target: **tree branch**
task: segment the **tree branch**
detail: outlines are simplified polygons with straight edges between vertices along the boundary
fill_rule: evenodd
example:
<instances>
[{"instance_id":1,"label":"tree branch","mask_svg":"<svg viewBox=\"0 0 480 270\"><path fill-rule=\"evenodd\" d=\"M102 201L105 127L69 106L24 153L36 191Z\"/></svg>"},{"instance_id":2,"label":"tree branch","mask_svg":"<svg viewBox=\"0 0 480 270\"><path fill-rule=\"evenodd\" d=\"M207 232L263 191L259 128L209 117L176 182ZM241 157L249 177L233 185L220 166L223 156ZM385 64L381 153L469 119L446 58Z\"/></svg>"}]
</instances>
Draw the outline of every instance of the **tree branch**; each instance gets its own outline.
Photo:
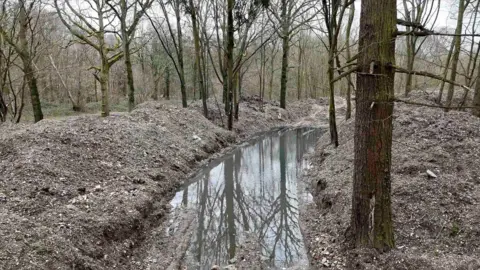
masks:
<instances>
[{"instance_id":1,"label":"tree branch","mask_svg":"<svg viewBox=\"0 0 480 270\"><path fill-rule=\"evenodd\" d=\"M441 76L430 73L423 71L417 71L409 70L399 67L395 66L391 66L395 69L396 72L401 73L416 75L421 76L428 77L442 81L449 83L453 85L461 87L466 90L468 91L472 91L472 89L466 86L451 80L441 77Z\"/></svg>"}]
</instances>

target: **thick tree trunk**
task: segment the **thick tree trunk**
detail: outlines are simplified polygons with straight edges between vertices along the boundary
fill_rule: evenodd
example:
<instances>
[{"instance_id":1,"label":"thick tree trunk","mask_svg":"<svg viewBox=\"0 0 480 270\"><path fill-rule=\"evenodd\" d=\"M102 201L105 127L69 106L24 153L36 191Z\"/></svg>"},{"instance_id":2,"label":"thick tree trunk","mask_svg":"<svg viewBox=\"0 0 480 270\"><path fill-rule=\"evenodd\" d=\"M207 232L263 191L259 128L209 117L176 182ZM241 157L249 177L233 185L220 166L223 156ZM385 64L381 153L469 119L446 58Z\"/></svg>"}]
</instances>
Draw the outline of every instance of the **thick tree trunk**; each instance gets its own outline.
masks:
<instances>
[{"instance_id":1,"label":"thick tree trunk","mask_svg":"<svg viewBox=\"0 0 480 270\"><path fill-rule=\"evenodd\" d=\"M109 72L110 68L105 54L105 57L102 57L102 68L101 68L99 80L101 92L101 117L105 117L109 116L110 111L109 104Z\"/></svg>"},{"instance_id":2,"label":"thick tree trunk","mask_svg":"<svg viewBox=\"0 0 480 270\"><path fill-rule=\"evenodd\" d=\"M329 83L329 90L330 88L329 95L329 127L330 131L331 143L335 145L335 147L338 147L339 143L338 142L338 135L336 122L335 103L335 95L334 74L334 63L335 51L336 51L334 47L332 48L331 46L329 54L329 59L328 63L329 67L328 71Z\"/></svg>"},{"instance_id":3,"label":"thick tree trunk","mask_svg":"<svg viewBox=\"0 0 480 270\"><path fill-rule=\"evenodd\" d=\"M395 74L392 65L395 61L395 41L393 37L396 30L396 0L363 0L362 5L362 11L360 21L359 48L356 99L354 178L352 205L351 228L353 244L357 247L372 247L382 250L391 249L394 245L391 204L391 166L392 122L394 91L394 80Z\"/></svg>"},{"instance_id":4,"label":"thick tree trunk","mask_svg":"<svg viewBox=\"0 0 480 270\"><path fill-rule=\"evenodd\" d=\"M286 108L286 97L288 78L288 58L290 46L289 41L289 37L282 37L282 64L281 71L280 92L280 107L284 109Z\"/></svg>"},{"instance_id":5,"label":"thick tree trunk","mask_svg":"<svg viewBox=\"0 0 480 270\"><path fill-rule=\"evenodd\" d=\"M131 58L130 46L128 41L127 40L129 39L122 41L125 43L124 46L124 58L127 76L128 94L128 107L129 111L132 111L135 105L135 92L133 76L133 72Z\"/></svg>"},{"instance_id":6,"label":"thick tree trunk","mask_svg":"<svg viewBox=\"0 0 480 270\"><path fill-rule=\"evenodd\" d=\"M32 66L32 61L30 53L30 48L28 47L27 34L29 21L27 18L25 3L24 1L20 0L20 7L19 20L20 28L18 37L20 45L21 52L19 53L22 60L23 66L24 75L28 85L30 89L31 102L34 116L34 121L37 122L43 119L43 114L42 110L41 105L35 72Z\"/></svg>"},{"instance_id":7,"label":"thick tree trunk","mask_svg":"<svg viewBox=\"0 0 480 270\"><path fill-rule=\"evenodd\" d=\"M457 65L458 65L461 48L461 36L455 36L455 48L452 59L452 66L450 80L455 82L457 73ZM459 8L457 22L457 26L455 34L459 35L462 33L463 21L463 17L465 9L465 0L459 0ZM448 92L447 97L446 107L445 111L449 111L449 107L451 107L454 91L454 84L449 84Z\"/></svg>"}]
</instances>

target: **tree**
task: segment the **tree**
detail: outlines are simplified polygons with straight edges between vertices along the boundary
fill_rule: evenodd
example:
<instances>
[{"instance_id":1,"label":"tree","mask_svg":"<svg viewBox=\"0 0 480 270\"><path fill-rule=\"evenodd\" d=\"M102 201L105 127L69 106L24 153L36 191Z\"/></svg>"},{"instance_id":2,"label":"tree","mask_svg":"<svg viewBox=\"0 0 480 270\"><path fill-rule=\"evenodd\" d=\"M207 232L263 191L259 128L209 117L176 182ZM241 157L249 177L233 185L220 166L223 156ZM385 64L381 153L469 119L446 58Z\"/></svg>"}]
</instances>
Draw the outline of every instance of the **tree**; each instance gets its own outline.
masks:
<instances>
[{"instance_id":1,"label":"tree","mask_svg":"<svg viewBox=\"0 0 480 270\"><path fill-rule=\"evenodd\" d=\"M262 48L269 41L270 35L262 39L264 43L258 44L254 43L260 36L269 34L267 27L261 25L256 28L254 26L263 8L267 6L269 1L253 1L251 0L227 2L227 6L222 6L221 1L213 0L213 12L217 52L217 62L214 58L210 49L211 46L206 46L215 73L219 81L223 86L223 95L227 117L227 126L230 131L233 127L233 119L235 114L239 114L233 109L238 107L239 98L236 80L241 72L242 66ZM206 40L208 40L206 31L205 29L203 34ZM223 21L223 26L218 23Z\"/></svg>"},{"instance_id":2,"label":"tree","mask_svg":"<svg viewBox=\"0 0 480 270\"><path fill-rule=\"evenodd\" d=\"M317 4L316 0L306 0L302 1L290 0L279 0L277 1L271 1L269 8L270 20L277 26L276 31L282 42L282 64L281 69L280 92L280 107L285 109L286 107L287 84L288 80L289 58L290 44L292 37L297 33L299 29L314 18L316 14L311 14L307 13Z\"/></svg>"},{"instance_id":3,"label":"tree","mask_svg":"<svg viewBox=\"0 0 480 270\"><path fill-rule=\"evenodd\" d=\"M3 24L0 24L0 34L5 40L15 51L20 57L23 65L22 69L24 74L24 78L29 87L32 107L34 116L34 121L37 122L43 119L43 114L39 94L36 74L33 61L37 44L35 42L32 33L32 38L27 37L28 33L37 26L33 21L32 14L34 8L38 2L32 1L28 4L26 0L18 0L18 15L14 24L18 23L19 27L16 37L11 35L4 27ZM5 3L4 1L3 12L5 15ZM6 108L4 108L5 112L6 115Z\"/></svg>"},{"instance_id":4,"label":"tree","mask_svg":"<svg viewBox=\"0 0 480 270\"><path fill-rule=\"evenodd\" d=\"M203 53L203 49L200 42L201 39L199 27L199 23L197 13L198 8L194 4L193 0L189 0L188 12L189 12L191 17L194 42L195 51L194 78L198 75L198 82L200 86L200 91L202 99L203 112L205 117L208 118L207 96L207 92L205 83L204 79L205 75L204 69L202 63L204 62Z\"/></svg>"},{"instance_id":5,"label":"tree","mask_svg":"<svg viewBox=\"0 0 480 270\"><path fill-rule=\"evenodd\" d=\"M436 23L440 9L440 5L441 1L425 0L403 0L404 14L406 21L414 25L426 25L432 20L432 25ZM424 42L427 38L408 35L405 37L407 48L407 70L413 70L415 58ZM405 96L408 96L412 89L413 79L413 74L406 74ZM415 30L415 27L410 26L406 26L407 32Z\"/></svg>"},{"instance_id":6,"label":"tree","mask_svg":"<svg viewBox=\"0 0 480 270\"><path fill-rule=\"evenodd\" d=\"M328 38L328 44L324 44L328 52L328 71L329 93L329 124L331 141L336 147L339 145L338 140L338 136L336 123L335 100L335 82L334 78L335 68L335 60L337 60L337 65L340 65L339 61L337 48L338 44L338 39L344 14L348 6L353 4L354 1L346 1L342 6L340 0L322 0L322 5L321 12L324 17L325 30Z\"/></svg>"},{"instance_id":7,"label":"tree","mask_svg":"<svg viewBox=\"0 0 480 270\"><path fill-rule=\"evenodd\" d=\"M372 247L382 250L391 249L394 245L394 238L391 205L391 169L392 123L395 69L392 65L395 61L395 37L397 20L396 0L363 0L360 20L359 49L357 64L356 100L354 175L351 222L350 228L355 247Z\"/></svg>"},{"instance_id":8,"label":"tree","mask_svg":"<svg viewBox=\"0 0 480 270\"><path fill-rule=\"evenodd\" d=\"M350 42L351 30L353 23L355 11L355 4L351 4L350 7L349 15L348 20L346 31L346 53L347 61L350 62L352 57L351 54ZM345 117L346 119L347 120L351 118L351 102L352 82L352 77L350 73L347 77L348 82L347 87L346 100L347 104Z\"/></svg>"},{"instance_id":9,"label":"tree","mask_svg":"<svg viewBox=\"0 0 480 270\"><path fill-rule=\"evenodd\" d=\"M473 110L473 114L478 117L480 117L480 68L478 68L477 78L475 86L475 92L474 96L473 105L475 107Z\"/></svg>"},{"instance_id":10,"label":"tree","mask_svg":"<svg viewBox=\"0 0 480 270\"><path fill-rule=\"evenodd\" d=\"M170 20L170 15L167 9L169 7L161 0L159 2L164 17L162 22L155 22L147 13L147 16L162 46L170 59L171 59L180 81L180 89L183 108L188 107L187 101L186 86L184 62L184 46L182 25L181 20L182 18L181 9L184 4L181 0L175 0L167 2L174 10L176 22L176 34Z\"/></svg>"},{"instance_id":11,"label":"tree","mask_svg":"<svg viewBox=\"0 0 480 270\"><path fill-rule=\"evenodd\" d=\"M54 4L58 15L62 22L72 34L79 39L79 42L90 46L98 52L101 64L100 67L92 67L99 72L100 76L94 75L99 82L102 96L101 101L101 114L104 118L110 114L109 99L109 82L110 70L113 64L120 60L123 56L123 52L118 50L122 45L116 41L111 40L116 38L109 34L112 30L110 29L115 21L112 10L105 0L87 0L85 5L72 5L71 0L64 0L64 4L60 7L58 0L54 0ZM90 13L92 15L85 15ZM84 7L90 7L89 9ZM107 42L107 36L109 39Z\"/></svg>"},{"instance_id":12,"label":"tree","mask_svg":"<svg viewBox=\"0 0 480 270\"><path fill-rule=\"evenodd\" d=\"M127 76L129 111L132 111L135 105L135 91L131 58L131 43L135 33L136 28L138 24L148 8L151 6L154 0L135 0L131 1L125 0L113 0L107 1L108 4L113 11L120 22L120 26L123 49L124 60ZM133 15L130 25L128 25L127 19L130 14ZM116 1L113 4L112 1Z\"/></svg>"},{"instance_id":13,"label":"tree","mask_svg":"<svg viewBox=\"0 0 480 270\"><path fill-rule=\"evenodd\" d=\"M463 20L464 14L466 7L471 0L459 0L459 8L458 12L457 25L455 33L457 36L454 37L454 49L452 57L451 71L450 78L451 81L455 81L457 73L457 65L458 65L461 48L461 36L463 24ZM454 85L449 83L446 106L447 108L444 110L448 111L451 106L454 90Z\"/></svg>"}]
</instances>

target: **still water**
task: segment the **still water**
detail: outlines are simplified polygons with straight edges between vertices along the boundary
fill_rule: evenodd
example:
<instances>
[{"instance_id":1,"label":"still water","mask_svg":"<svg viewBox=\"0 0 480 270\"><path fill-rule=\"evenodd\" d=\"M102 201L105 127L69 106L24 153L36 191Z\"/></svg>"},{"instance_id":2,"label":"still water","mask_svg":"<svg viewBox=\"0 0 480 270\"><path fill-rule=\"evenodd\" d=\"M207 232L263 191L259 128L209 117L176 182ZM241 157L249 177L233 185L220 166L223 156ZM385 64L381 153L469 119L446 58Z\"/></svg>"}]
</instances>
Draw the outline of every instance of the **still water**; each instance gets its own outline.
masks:
<instances>
[{"instance_id":1,"label":"still water","mask_svg":"<svg viewBox=\"0 0 480 270\"><path fill-rule=\"evenodd\" d=\"M306 195L298 188L297 180L302 174L307 165L303 158L304 154L314 149L315 144L321 133L320 129L301 128L292 130L284 129L270 132L212 162L204 168L180 191L175 196L171 203L174 213L190 211L195 213L194 230L185 259L188 269L211 269L212 265L226 265L231 258L239 259L236 255L239 246L247 235L255 235L262 253L262 258L272 269L280 269L304 262L308 262L299 225L299 198ZM171 221L171 231L175 228L175 221Z\"/></svg>"}]
</instances>

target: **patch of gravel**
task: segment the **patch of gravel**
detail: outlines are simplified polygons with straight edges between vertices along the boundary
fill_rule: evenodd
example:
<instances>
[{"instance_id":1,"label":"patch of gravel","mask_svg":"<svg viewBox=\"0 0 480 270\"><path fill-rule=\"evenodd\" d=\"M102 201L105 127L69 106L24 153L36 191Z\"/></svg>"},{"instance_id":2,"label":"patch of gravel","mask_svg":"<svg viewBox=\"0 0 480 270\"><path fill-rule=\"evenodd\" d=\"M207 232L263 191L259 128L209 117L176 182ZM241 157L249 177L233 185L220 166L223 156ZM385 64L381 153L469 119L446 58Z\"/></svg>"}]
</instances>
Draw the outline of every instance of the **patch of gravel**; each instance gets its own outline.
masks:
<instances>
[{"instance_id":1,"label":"patch of gravel","mask_svg":"<svg viewBox=\"0 0 480 270\"><path fill-rule=\"evenodd\" d=\"M247 101L241 104L240 121L236 123L236 133L226 131L203 117L195 105L187 109L180 108L168 102L149 102L141 105L130 114L118 113L106 118L92 115L77 116L58 120L44 120L36 124L2 125L0 137L0 269L139 269L151 266L142 252L149 249L154 243L166 266L173 265L175 258L170 258L171 251L166 243L156 243L151 231L161 231L170 200L179 186L198 168L208 160L237 141L275 126L288 126L307 113L315 101L296 102L286 111L267 104L265 112L259 112L254 103Z\"/></svg>"},{"instance_id":2,"label":"patch of gravel","mask_svg":"<svg viewBox=\"0 0 480 270\"><path fill-rule=\"evenodd\" d=\"M305 242L308 248L312 269L480 269L480 172L480 120L467 112L452 111L447 114L440 109L414 106L403 104L395 104L394 123L392 171L392 203L395 232L396 248L388 253L380 254L371 250L358 250L348 251L344 234L350 221L353 171L353 149L354 119L339 125L340 146L336 149L329 145L328 134L321 138L314 155L310 157L311 166L303 180L311 183L311 191L314 195L316 201L301 212ZM410 100L430 102L424 93L416 92ZM432 171L438 178L432 178L427 176L427 170Z\"/></svg>"}]
</instances>

